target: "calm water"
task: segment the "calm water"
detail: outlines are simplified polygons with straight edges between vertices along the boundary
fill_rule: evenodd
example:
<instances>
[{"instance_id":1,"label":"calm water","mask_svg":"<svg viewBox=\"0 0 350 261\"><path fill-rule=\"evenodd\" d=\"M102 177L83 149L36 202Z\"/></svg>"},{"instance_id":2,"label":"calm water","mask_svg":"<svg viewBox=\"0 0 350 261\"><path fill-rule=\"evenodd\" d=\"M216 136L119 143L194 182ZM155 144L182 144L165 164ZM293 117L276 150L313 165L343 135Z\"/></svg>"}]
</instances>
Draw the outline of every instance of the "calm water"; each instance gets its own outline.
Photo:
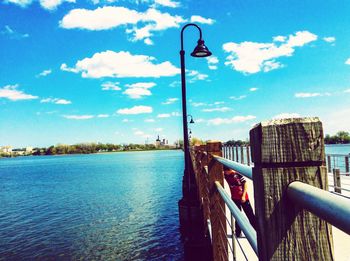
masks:
<instances>
[{"instance_id":1,"label":"calm water","mask_svg":"<svg viewBox=\"0 0 350 261\"><path fill-rule=\"evenodd\" d=\"M350 154L350 144L346 144L342 145L340 144L338 145L327 145L325 146L325 150L326 154Z\"/></svg>"},{"instance_id":2,"label":"calm water","mask_svg":"<svg viewBox=\"0 0 350 261\"><path fill-rule=\"evenodd\" d=\"M177 202L181 197L181 184L183 168L183 153L179 151L157 151L155 152L139 152L62 156L22 157L7 159L0 159L0 260L97 260L183 260L183 253L178 226L178 211Z\"/></svg>"}]
</instances>

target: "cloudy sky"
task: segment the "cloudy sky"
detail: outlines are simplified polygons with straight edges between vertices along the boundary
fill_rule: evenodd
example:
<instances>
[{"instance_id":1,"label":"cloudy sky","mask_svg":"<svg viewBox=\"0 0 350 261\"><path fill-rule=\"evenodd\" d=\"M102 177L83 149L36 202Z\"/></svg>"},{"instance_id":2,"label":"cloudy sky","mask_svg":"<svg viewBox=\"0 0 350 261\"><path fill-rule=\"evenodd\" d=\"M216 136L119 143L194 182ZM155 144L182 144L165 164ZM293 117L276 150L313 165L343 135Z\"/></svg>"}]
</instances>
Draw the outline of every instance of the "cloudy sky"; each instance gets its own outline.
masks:
<instances>
[{"instance_id":1,"label":"cloudy sky","mask_svg":"<svg viewBox=\"0 0 350 261\"><path fill-rule=\"evenodd\" d=\"M47 146L59 143L95 142L136 143L153 142L158 134L172 142L182 137L180 69L179 58L181 28L187 23L196 23L202 28L204 41L214 55L209 58L194 58L189 55L198 40L198 30L193 27L186 28L185 35L188 113L192 115L196 123L190 126L193 136L203 139L246 139L252 126L260 121L281 117L316 116L321 118L326 133L333 134L340 130L350 131L350 1L284 1L208 0L204 1L178 0L0 0L0 145L25 146Z\"/></svg>"}]
</instances>

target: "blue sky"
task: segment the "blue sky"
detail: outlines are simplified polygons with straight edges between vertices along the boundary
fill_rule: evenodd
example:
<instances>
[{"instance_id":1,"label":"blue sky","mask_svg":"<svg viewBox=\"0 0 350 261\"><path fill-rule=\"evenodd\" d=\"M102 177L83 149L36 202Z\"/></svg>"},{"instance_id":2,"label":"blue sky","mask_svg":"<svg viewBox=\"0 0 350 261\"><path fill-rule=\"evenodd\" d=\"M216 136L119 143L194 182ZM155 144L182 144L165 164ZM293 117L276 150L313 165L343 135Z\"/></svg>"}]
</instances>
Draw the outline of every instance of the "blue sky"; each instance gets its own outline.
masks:
<instances>
[{"instance_id":1,"label":"blue sky","mask_svg":"<svg viewBox=\"0 0 350 261\"><path fill-rule=\"evenodd\" d=\"M323 121L325 133L333 134L340 130L350 131L350 14L350 3L346 1L223 1L125 0L114 1L94 0L2 0L0 4L0 145L25 146L47 146L60 143L70 144L81 142L143 143L147 141L153 142L158 134L172 142L182 137L180 69L179 53L180 47L180 30L186 23L194 22L202 28L204 41L213 54L209 59L189 57L198 39L198 31L193 27L185 30L188 111L197 123L189 126L194 136L206 140L246 139L252 126L260 121L282 117L317 116Z\"/></svg>"}]
</instances>

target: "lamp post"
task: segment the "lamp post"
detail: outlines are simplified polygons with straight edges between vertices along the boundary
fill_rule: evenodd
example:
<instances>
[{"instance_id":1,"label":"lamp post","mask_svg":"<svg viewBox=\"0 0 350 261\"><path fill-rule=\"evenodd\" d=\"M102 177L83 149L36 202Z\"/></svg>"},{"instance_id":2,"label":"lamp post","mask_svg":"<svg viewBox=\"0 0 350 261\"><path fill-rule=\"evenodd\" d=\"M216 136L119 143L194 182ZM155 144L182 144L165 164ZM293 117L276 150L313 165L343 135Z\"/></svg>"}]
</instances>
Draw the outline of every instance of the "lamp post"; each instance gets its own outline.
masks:
<instances>
[{"instance_id":1,"label":"lamp post","mask_svg":"<svg viewBox=\"0 0 350 261\"><path fill-rule=\"evenodd\" d=\"M189 122L190 124L194 124L195 123L193 119L192 115L188 114L187 117L190 117L190 121Z\"/></svg>"},{"instance_id":2,"label":"lamp post","mask_svg":"<svg viewBox=\"0 0 350 261\"><path fill-rule=\"evenodd\" d=\"M202 32L199 26L195 24L191 23L184 26L181 31L181 48L180 52L181 70L182 97L183 124L183 131L184 153L185 167L184 171L183 184L183 195L184 199L192 199L196 192L191 190L191 184L193 181L191 180L190 165L189 143L188 138L187 112L186 99L186 83L185 72L186 74L185 67L185 54L183 40L183 35L184 31L187 27L192 26L196 27L199 31L199 40L197 41L197 45L194 50L191 54L191 56L196 57L207 57L212 54L205 45L202 36Z\"/></svg>"}]
</instances>

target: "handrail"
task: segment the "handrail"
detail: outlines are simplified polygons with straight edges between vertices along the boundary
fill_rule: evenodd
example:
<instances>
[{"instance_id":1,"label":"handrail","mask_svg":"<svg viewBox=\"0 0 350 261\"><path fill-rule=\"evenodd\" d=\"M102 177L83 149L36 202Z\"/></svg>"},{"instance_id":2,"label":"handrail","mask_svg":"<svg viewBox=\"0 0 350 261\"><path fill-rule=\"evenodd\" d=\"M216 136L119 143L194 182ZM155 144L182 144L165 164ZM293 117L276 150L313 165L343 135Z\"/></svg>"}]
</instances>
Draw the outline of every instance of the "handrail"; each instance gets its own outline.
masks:
<instances>
[{"instance_id":1,"label":"handrail","mask_svg":"<svg viewBox=\"0 0 350 261\"><path fill-rule=\"evenodd\" d=\"M288 197L293 203L297 204L305 209L309 211L350 235L350 200L338 196L326 191L298 181L293 181L295 182L290 183L287 189L287 193Z\"/></svg>"},{"instance_id":2,"label":"handrail","mask_svg":"<svg viewBox=\"0 0 350 261\"><path fill-rule=\"evenodd\" d=\"M236 221L246 236L250 244L257 255L258 255L257 241L257 237L256 232L252 226L247 219L248 218L245 218L243 214L232 200L218 181L216 181L215 184L217 188L219 193L226 204L230 210Z\"/></svg>"},{"instance_id":3,"label":"handrail","mask_svg":"<svg viewBox=\"0 0 350 261\"><path fill-rule=\"evenodd\" d=\"M238 172L242 175L252 180L253 179L252 168L252 167L229 160L222 157L213 155L213 158L225 166L234 170Z\"/></svg>"}]
</instances>

